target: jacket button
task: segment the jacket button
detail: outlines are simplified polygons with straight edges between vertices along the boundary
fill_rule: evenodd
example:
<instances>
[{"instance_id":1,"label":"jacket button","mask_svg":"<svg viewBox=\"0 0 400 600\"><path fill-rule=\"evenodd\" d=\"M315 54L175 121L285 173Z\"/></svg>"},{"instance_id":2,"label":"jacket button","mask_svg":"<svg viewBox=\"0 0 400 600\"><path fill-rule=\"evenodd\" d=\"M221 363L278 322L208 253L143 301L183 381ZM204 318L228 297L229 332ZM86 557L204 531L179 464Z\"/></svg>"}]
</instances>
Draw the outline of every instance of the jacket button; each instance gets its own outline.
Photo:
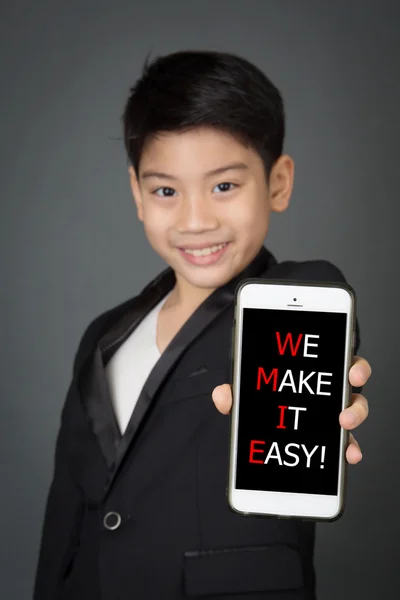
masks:
<instances>
[{"instance_id":1,"label":"jacket button","mask_svg":"<svg viewBox=\"0 0 400 600\"><path fill-rule=\"evenodd\" d=\"M117 512L111 511L106 514L103 519L103 524L106 529L111 530L116 530L120 525L122 521L121 515Z\"/></svg>"}]
</instances>

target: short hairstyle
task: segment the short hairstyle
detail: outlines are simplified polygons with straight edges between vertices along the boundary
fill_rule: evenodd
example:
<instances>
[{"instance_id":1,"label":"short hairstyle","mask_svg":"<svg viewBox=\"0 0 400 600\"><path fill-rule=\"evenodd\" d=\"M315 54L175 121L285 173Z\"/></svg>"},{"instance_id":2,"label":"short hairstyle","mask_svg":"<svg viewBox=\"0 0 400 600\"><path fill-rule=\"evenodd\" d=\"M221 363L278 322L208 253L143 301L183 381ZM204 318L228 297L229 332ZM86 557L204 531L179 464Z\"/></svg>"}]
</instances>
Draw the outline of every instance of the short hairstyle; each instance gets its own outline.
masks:
<instances>
[{"instance_id":1,"label":"short hairstyle","mask_svg":"<svg viewBox=\"0 0 400 600\"><path fill-rule=\"evenodd\" d=\"M267 180L273 165L282 153L285 131L285 120L283 100L279 90L260 69L247 60L232 54L213 51L191 51L177 52L155 59L151 63L146 59L142 74L132 88L122 116L125 148L130 163L138 175L142 152L145 144L151 137L163 132L181 132L200 127L213 127L229 133L239 141L257 151L263 161Z\"/></svg>"}]
</instances>

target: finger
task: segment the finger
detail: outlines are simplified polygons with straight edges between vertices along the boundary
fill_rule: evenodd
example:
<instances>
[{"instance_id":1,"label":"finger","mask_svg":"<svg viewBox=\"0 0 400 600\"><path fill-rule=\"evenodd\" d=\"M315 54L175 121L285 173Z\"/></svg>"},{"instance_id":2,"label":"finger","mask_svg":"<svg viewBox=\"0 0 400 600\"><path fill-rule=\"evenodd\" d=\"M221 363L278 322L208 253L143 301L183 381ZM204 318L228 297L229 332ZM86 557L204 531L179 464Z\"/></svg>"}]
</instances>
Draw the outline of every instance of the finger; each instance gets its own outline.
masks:
<instances>
[{"instance_id":1,"label":"finger","mask_svg":"<svg viewBox=\"0 0 400 600\"><path fill-rule=\"evenodd\" d=\"M361 394L356 393L352 394L351 405L342 411L339 418L340 425L346 430L350 430L354 429L364 422L368 416L369 412L369 405L367 399Z\"/></svg>"},{"instance_id":2,"label":"finger","mask_svg":"<svg viewBox=\"0 0 400 600\"><path fill-rule=\"evenodd\" d=\"M349 464L355 464L359 463L362 459L362 453L359 445L352 434L349 434L349 444L346 451L346 459Z\"/></svg>"},{"instance_id":3,"label":"finger","mask_svg":"<svg viewBox=\"0 0 400 600\"><path fill-rule=\"evenodd\" d=\"M371 367L368 361L363 358L358 356L354 356L353 364L349 371L349 380L350 384L354 387L360 387L366 384L371 375L372 371Z\"/></svg>"},{"instance_id":4,"label":"finger","mask_svg":"<svg viewBox=\"0 0 400 600\"><path fill-rule=\"evenodd\" d=\"M217 409L223 414L229 414L232 406L232 395L231 388L229 384L223 384L218 386L213 390L212 394L212 398Z\"/></svg>"}]
</instances>

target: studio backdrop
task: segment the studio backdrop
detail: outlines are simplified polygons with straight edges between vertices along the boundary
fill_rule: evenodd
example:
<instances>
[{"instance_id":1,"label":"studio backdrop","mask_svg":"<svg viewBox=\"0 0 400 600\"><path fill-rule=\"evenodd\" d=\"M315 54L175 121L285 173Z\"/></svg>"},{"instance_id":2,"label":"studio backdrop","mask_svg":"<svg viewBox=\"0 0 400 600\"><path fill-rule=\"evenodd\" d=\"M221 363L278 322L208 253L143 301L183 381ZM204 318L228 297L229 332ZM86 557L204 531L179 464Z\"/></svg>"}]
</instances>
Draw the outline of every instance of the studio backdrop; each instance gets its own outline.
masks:
<instances>
[{"instance_id":1,"label":"studio backdrop","mask_svg":"<svg viewBox=\"0 0 400 600\"><path fill-rule=\"evenodd\" d=\"M140 74L145 58L184 49L208 49L234 52L254 62L275 82L285 98L287 117L286 150L296 161L295 189L288 212L273 216L266 245L279 260L328 259L338 266L356 291L362 344L359 353L371 362L373 375L365 390L372 411L369 418L356 434L365 455L361 464L350 468L346 513L336 523L318 525L316 553L318 596L321 600L397 598L400 583L397 561L400 524L398 405L399 268L399 208L400 4L395 1L245 0L197 1L73 0L66 2L16 0L2 5L0 12L1 112L0 213L1 275L1 532L0 597L6 600L29 600L31 596L46 498L52 474L55 438L71 372L73 355L85 327L97 314L138 293L165 265L149 248L136 214L129 186L120 119L129 88Z\"/></svg>"}]
</instances>

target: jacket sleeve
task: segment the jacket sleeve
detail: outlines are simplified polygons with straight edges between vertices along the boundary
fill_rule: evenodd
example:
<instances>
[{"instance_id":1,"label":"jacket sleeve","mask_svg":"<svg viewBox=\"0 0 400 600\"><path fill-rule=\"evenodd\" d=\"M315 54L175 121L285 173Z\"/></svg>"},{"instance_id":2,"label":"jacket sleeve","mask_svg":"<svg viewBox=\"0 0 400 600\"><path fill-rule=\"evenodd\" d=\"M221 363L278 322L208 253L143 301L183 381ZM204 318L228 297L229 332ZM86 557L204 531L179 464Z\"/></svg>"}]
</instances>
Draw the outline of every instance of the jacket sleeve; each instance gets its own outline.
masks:
<instances>
[{"instance_id":1,"label":"jacket sleeve","mask_svg":"<svg viewBox=\"0 0 400 600\"><path fill-rule=\"evenodd\" d=\"M69 468L69 447L72 435L70 422L76 400L74 377L72 378L61 413L61 422L57 436L52 480L47 498L34 586L33 600L54 600L57 596L57 588L70 562L80 531L80 524L83 513L84 504L81 492L71 476ZM82 337L74 359L73 376L82 358L95 338L94 332L98 324L98 318L89 325Z\"/></svg>"},{"instance_id":2,"label":"jacket sleeve","mask_svg":"<svg viewBox=\"0 0 400 600\"><path fill-rule=\"evenodd\" d=\"M79 532L79 525L83 510L83 504L80 492L71 477L68 464L68 438L69 434L64 415L73 399L71 383L61 416L61 424L57 435L53 475L46 505L34 589L33 600L55 600L58 583L66 568L69 557L70 551Z\"/></svg>"}]
</instances>

